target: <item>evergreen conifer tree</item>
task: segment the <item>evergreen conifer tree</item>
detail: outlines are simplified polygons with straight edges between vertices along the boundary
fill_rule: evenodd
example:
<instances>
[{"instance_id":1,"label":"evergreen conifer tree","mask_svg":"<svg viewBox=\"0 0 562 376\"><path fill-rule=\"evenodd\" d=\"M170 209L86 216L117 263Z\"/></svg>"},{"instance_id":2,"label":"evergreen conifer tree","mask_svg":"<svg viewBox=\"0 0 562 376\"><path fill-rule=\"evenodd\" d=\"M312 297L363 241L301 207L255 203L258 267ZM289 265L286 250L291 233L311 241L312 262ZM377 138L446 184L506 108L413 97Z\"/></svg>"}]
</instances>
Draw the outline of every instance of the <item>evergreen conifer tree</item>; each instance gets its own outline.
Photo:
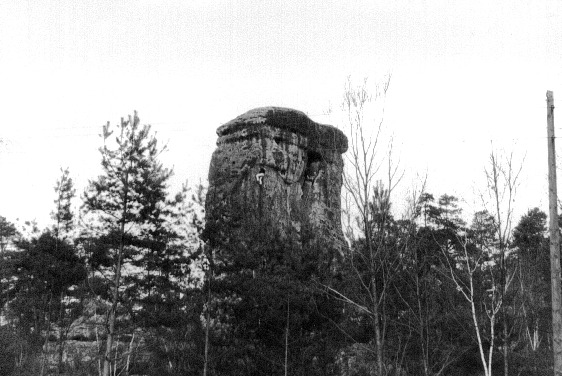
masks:
<instances>
[{"instance_id":1,"label":"evergreen conifer tree","mask_svg":"<svg viewBox=\"0 0 562 376\"><path fill-rule=\"evenodd\" d=\"M148 125L141 126L136 113L127 120L121 119L114 141L111 137L114 131L108 122L103 128L104 145L100 150L102 158L102 175L90 182L84 194L84 209L92 221L92 228L104 239L91 258L94 266L99 266L109 281L109 294L108 329L104 359L103 376L109 376L112 363L111 355L115 339L117 315L123 291L131 286L123 286L123 282L131 283L131 279L123 279L122 275L128 276L139 272L133 262L153 252L162 250L162 224L164 220L160 213L166 205L166 184L172 173L169 169L164 168L158 158L162 150L158 144Z\"/></svg>"}]
</instances>

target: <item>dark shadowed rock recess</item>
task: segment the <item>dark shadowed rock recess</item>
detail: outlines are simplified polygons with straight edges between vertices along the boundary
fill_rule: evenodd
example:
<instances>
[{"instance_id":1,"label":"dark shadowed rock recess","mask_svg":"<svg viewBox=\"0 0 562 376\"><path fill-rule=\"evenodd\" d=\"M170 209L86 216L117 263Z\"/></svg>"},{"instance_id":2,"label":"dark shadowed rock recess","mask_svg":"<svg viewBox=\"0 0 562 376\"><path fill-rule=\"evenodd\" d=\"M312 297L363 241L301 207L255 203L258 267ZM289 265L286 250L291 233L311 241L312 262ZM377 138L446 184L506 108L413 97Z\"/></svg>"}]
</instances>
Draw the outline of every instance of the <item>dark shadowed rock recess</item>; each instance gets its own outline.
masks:
<instances>
[{"instance_id":1,"label":"dark shadowed rock recess","mask_svg":"<svg viewBox=\"0 0 562 376\"><path fill-rule=\"evenodd\" d=\"M345 244L341 226L340 198L343 166L342 155L347 149L347 139L341 131L332 126L315 123L302 112L286 108L266 107L250 110L218 128L217 148L213 153L209 173L209 187L206 202L207 223L228 222L228 218L253 219L260 223L271 223L278 227L279 233L300 242L305 228L315 238L328 242L341 252ZM261 185L258 178L261 170L263 176ZM243 227L236 231L244 231Z\"/></svg>"}]
</instances>

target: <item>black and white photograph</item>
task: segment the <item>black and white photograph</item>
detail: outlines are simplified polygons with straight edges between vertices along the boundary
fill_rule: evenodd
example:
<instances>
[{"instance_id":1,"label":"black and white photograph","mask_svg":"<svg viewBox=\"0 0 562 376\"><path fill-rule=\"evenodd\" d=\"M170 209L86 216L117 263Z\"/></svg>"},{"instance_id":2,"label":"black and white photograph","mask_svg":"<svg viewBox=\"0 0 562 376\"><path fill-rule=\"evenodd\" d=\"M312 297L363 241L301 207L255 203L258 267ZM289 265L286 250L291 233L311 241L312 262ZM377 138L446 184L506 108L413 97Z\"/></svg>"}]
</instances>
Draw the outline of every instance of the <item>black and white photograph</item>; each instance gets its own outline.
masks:
<instances>
[{"instance_id":1,"label":"black and white photograph","mask_svg":"<svg viewBox=\"0 0 562 376\"><path fill-rule=\"evenodd\" d=\"M561 175L562 116L554 116L562 104L562 0L355 0L351 1L283 0L0 0L0 376L562 376L562 300L561 249L562 201L557 192L557 175Z\"/></svg>"}]
</instances>

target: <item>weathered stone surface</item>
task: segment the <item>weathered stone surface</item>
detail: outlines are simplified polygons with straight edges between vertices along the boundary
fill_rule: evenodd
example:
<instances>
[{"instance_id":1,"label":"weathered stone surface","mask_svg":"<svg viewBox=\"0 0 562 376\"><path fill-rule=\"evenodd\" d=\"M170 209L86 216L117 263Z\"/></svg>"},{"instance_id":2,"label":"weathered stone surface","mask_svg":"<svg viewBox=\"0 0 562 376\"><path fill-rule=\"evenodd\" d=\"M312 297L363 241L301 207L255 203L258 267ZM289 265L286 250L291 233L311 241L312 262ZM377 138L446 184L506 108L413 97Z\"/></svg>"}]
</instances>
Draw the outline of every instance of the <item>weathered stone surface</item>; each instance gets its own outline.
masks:
<instances>
[{"instance_id":1,"label":"weathered stone surface","mask_svg":"<svg viewBox=\"0 0 562 376\"><path fill-rule=\"evenodd\" d=\"M209 186L206 203L207 222L217 218L235 215L256 219L264 223L275 223L282 234L299 240L305 227L316 237L323 238L341 250L345 243L341 228L340 198L343 166L342 155L347 149L347 140L343 133L334 127L313 122L302 112L286 108L266 107L252 110L219 127L217 131L218 136L217 147L212 157L209 173ZM262 186L258 182L256 176L263 168L264 174Z\"/></svg>"}]
</instances>

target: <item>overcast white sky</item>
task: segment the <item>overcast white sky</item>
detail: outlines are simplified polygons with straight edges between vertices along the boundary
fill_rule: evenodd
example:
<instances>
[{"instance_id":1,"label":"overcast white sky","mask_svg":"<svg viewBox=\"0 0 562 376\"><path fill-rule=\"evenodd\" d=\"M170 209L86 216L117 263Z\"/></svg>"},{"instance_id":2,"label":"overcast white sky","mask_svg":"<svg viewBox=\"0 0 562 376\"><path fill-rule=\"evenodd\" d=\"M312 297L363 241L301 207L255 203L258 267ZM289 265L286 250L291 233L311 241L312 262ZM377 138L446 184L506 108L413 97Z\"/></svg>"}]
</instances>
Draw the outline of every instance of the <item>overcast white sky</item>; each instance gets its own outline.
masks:
<instances>
[{"instance_id":1,"label":"overcast white sky","mask_svg":"<svg viewBox=\"0 0 562 376\"><path fill-rule=\"evenodd\" d=\"M292 107L308 113L314 120L340 126L338 114L344 83L349 74L357 81L367 76L372 84L391 72L392 81L386 104L385 127L393 134L406 174L402 190L406 190L417 174L428 174L428 190L438 195L450 192L472 203L474 190L482 190L484 164L492 145L526 157L517 204L520 213L535 205L547 210L546 172L546 89L553 90L557 106L562 109L562 1L165 1L36 1L6 0L0 2L0 214L12 221L37 219L42 227L48 225L54 197L53 188L61 167L69 167L79 194L99 170L100 127L107 121L114 122L138 109L141 122L152 124L162 142L168 142L169 151L162 159L175 169L174 185L188 178L193 183L206 178L218 126L252 108L269 105ZM329 107L335 111L331 116L323 115Z\"/></svg>"}]
</instances>

